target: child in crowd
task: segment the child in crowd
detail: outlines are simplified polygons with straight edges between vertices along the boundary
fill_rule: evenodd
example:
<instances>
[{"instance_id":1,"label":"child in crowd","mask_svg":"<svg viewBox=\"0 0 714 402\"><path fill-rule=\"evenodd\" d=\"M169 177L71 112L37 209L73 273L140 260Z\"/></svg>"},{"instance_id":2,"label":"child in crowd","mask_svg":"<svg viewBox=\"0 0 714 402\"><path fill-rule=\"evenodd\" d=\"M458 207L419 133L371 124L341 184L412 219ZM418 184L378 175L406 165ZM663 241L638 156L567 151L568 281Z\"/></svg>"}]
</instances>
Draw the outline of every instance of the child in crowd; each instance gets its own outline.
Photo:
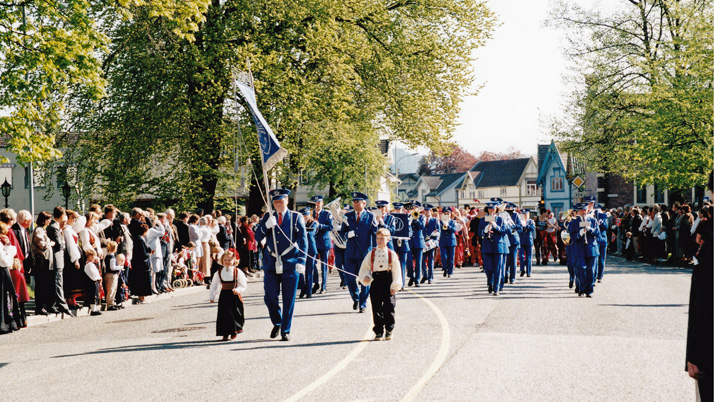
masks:
<instances>
[{"instance_id":1,"label":"child in crowd","mask_svg":"<svg viewBox=\"0 0 714 402\"><path fill-rule=\"evenodd\" d=\"M370 297L373 316L375 340L380 340L384 334L384 340L390 340L395 323L396 292L402 287L401 265L397 253L387 248L390 237L389 229L381 228L376 234L377 247L367 254L361 265L358 277L361 284L365 286L370 286Z\"/></svg>"},{"instance_id":2,"label":"child in crowd","mask_svg":"<svg viewBox=\"0 0 714 402\"><path fill-rule=\"evenodd\" d=\"M236 265L236 257L234 253L227 251L221 255L220 260L222 268L215 273L212 281L209 295L209 299L211 303L215 302L216 296L219 296L216 326L216 336L223 336L222 340L227 341L229 337L234 340L237 334L243 332L244 319L244 308L241 294L247 289L247 280L245 275L242 270L238 269Z\"/></svg>"},{"instance_id":3,"label":"child in crowd","mask_svg":"<svg viewBox=\"0 0 714 402\"><path fill-rule=\"evenodd\" d=\"M625 233L626 238L625 251L626 261L631 261L633 260L634 252L634 243L632 237L632 233L629 231Z\"/></svg>"},{"instance_id":4,"label":"child in crowd","mask_svg":"<svg viewBox=\"0 0 714 402\"><path fill-rule=\"evenodd\" d=\"M114 241L110 240L107 243L107 254L104 259L104 264L106 272L104 276L105 290L105 296L107 308L108 311L112 311L120 309L115 304L115 298L117 290L118 277L123 268L124 260L123 261L124 256L121 254L118 256L122 258L121 262L116 254L118 244Z\"/></svg>"},{"instance_id":5,"label":"child in crowd","mask_svg":"<svg viewBox=\"0 0 714 402\"><path fill-rule=\"evenodd\" d=\"M85 273L92 283L86 287L86 299L90 306L90 315L94 316L103 314L99 311L101 306L100 295L100 288L102 280L99 270L97 267L98 260L95 249L87 249L85 252L86 261L84 269Z\"/></svg>"}]
</instances>

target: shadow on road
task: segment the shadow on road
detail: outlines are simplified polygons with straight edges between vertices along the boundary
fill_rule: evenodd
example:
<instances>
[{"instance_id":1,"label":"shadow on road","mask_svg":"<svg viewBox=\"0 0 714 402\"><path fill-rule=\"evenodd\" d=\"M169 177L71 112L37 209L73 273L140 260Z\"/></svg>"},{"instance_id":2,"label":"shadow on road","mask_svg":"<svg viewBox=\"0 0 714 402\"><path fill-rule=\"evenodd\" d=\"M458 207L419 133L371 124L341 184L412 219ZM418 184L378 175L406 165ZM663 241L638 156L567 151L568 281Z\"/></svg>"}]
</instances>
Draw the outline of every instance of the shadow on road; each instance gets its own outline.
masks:
<instances>
[{"instance_id":1,"label":"shadow on road","mask_svg":"<svg viewBox=\"0 0 714 402\"><path fill-rule=\"evenodd\" d=\"M288 348L305 347L333 346L338 345L354 344L358 344L364 342L374 342L370 339L362 339L360 340L352 340L340 341L328 342L306 343L297 343L277 342L273 345L269 346L260 346L235 349L231 349L235 351L254 350L265 349ZM271 340L265 342L276 342Z\"/></svg>"},{"instance_id":2,"label":"shadow on road","mask_svg":"<svg viewBox=\"0 0 714 402\"><path fill-rule=\"evenodd\" d=\"M653 307L657 308L664 307L686 307L689 305L685 304L598 304L601 306L624 307Z\"/></svg>"}]
</instances>

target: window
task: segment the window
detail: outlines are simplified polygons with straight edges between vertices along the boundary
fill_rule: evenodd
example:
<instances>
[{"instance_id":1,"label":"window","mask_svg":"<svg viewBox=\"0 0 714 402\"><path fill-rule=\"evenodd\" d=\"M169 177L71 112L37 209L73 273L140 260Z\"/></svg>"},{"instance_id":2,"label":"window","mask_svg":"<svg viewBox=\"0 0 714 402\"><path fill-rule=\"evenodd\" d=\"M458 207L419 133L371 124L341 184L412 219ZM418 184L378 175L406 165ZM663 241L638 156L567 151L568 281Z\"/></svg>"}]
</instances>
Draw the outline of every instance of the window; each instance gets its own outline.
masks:
<instances>
[{"instance_id":1,"label":"window","mask_svg":"<svg viewBox=\"0 0 714 402\"><path fill-rule=\"evenodd\" d=\"M557 168L553 170L553 177L551 177L551 192L562 192L563 190L564 178L561 169Z\"/></svg>"},{"instance_id":2,"label":"window","mask_svg":"<svg viewBox=\"0 0 714 402\"><path fill-rule=\"evenodd\" d=\"M535 180L528 180L526 183L526 192L527 196L538 196L539 194L537 185Z\"/></svg>"},{"instance_id":3,"label":"window","mask_svg":"<svg viewBox=\"0 0 714 402\"><path fill-rule=\"evenodd\" d=\"M646 186L642 185L644 186L639 186L636 191L636 202L640 204L648 203L647 202L647 193Z\"/></svg>"},{"instance_id":4,"label":"window","mask_svg":"<svg viewBox=\"0 0 714 402\"><path fill-rule=\"evenodd\" d=\"M507 189L505 188L501 188L500 191L500 195L502 196L506 196L507 192Z\"/></svg>"},{"instance_id":5,"label":"window","mask_svg":"<svg viewBox=\"0 0 714 402\"><path fill-rule=\"evenodd\" d=\"M478 198L483 198L485 197L484 192L484 190L478 190Z\"/></svg>"},{"instance_id":6,"label":"window","mask_svg":"<svg viewBox=\"0 0 714 402\"><path fill-rule=\"evenodd\" d=\"M561 203L553 203L555 204L551 204L551 210L556 218L563 210L563 204Z\"/></svg>"},{"instance_id":7,"label":"window","mask_svg":"<svg viewBox=\"0 0 714 402\"><path fill-rule=\"evenodd\" d=\"M310 174L304 170L301 170L299 174L298 181L300 185L310 185Z\"/></svg>"},{"instance_id":8,"label":"window","mask_svg":"<svg viewBox=\"0 0 714 402\"><path fill-rule=\"evenodd\" d=\"M469 194L469 198L475 198L475 193L474 191L470 191Z\"/></svg>"},{"instance_id":9,"label":"window","mask_svg":"<svg viewBox=\"0 0 714 402\"><path fill-rule=\"evenodd\" d=\"M664 191L661 187L660 185L656 184L654 186L654 202L659 204L663 204L665 202L664 199Z\"/></svg>"}]
</instances>

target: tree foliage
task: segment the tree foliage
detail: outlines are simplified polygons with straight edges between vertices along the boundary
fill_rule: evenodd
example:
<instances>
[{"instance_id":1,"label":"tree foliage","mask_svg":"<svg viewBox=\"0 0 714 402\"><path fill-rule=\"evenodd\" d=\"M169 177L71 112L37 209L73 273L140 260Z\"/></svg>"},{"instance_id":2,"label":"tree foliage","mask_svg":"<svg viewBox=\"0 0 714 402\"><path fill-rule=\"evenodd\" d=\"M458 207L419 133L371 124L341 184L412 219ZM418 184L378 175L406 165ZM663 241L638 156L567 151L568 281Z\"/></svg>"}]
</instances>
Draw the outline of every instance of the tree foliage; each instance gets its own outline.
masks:
<instances>
[{"instance_id":1,"label":"tree foliage","mask_svg":"<svg viewBox=\"0 0 714 402\"><path fill-rule=\"evenodd\" d=\"M641 184L657 184L673 189L703 184L712 168L714 151L712 133L714 59L713 55L714 5L708 0L631 0L622 2L622 9L606 13L600 10L585 10L563 1L552 10L550 23L567 31L567 51L577 70L574 76L581 88L574 93L567 111L568 119L554 124L554 132L565 141L564 149L575 154L597 171L618 173Z\"/></svg>"}]
</instances>

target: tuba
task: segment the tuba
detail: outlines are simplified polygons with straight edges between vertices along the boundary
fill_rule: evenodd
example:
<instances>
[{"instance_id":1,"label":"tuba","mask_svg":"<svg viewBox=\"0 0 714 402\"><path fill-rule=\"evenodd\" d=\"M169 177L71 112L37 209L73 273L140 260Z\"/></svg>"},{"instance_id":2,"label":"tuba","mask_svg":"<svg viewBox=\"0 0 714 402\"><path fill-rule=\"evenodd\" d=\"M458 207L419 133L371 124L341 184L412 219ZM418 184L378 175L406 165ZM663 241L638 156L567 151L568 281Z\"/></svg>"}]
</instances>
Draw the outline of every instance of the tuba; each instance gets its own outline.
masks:
<instances>
[{"instance_id":1,"label":"tuba","mask_svg":"<svg viewBox=\"0 0 714 402\"><path fill-rule=\"evenodd\" d=\"M324 206L324 209L332 213L334 220L332 221L336 224L346 224L346 220L343 218L344 212L341 207L340 200L341 202L341 197L339 197ZM341 237L338 229L333 229L331 232L331 236L336 246L342 249L346 248L347 240Z\"/></svg>"},{"instance_id":2,"label":"tuba","mask_svg":"<svg viewBox=\"0 0 714 402\"><path fill-rule=\"evenodd\" d=\"M570 242L571 238L569 233L567 230L563 230L561 233L561 238L564 244L568 245Z\"/></svg>"}]
</instances>

